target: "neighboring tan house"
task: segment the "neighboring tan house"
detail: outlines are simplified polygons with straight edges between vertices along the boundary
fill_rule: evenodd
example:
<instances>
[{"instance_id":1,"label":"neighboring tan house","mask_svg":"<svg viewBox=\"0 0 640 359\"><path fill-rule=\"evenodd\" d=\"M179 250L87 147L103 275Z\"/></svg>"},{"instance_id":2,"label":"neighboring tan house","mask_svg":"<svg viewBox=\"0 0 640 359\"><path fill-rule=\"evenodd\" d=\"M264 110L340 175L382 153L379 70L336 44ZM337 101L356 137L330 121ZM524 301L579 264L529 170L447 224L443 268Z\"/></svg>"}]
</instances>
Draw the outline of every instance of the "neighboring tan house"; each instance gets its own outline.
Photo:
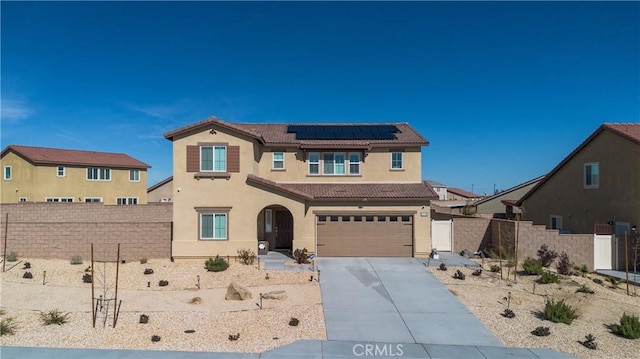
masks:
<instances>
[{"instance_id":1,"label":"neighboring tan house","mask_svg":"<svg viewBox=\"0 0 640 359\"><path fill-rule=\"evenodd\" d=\"M407 123L374 124L236 124L210 118L166 133L165 137L173 142L173 202L174 210L173 257L177 259L228 255L235 256L240 249L259 249L258 244L268 244L269 249L288 251L304 248L320 256L428 256L431 249L429 203L438 196L421 179L421 148L429 143Z\"/></svg>"},{"instance_id":2,"label":"neighboring tan house","mask_svg":"<svg viewBox=\"0 0 640 359\"><path fill-rule=\"evenodd\" d=\"M536 224L544 224L550 229L558 229L565 233L594 233L594 225L606 223L614 224L616 234L628 232L632 226L640 224L640 123L604 123L581 144L555 167L548 175L518 201L517 205L522 209L524 218Z\"/></svg>"},{"instance_id":3,"label":"neighboring tan house","mask_svg":"<svg viewBox=\"0 0 640 359\"><path fill-rule=\"evenodd\" d=\"M33 202L102 202L109 205L130 205L147 203L146 183L147 179L147 170L150 166L125 154L37 147L10 145L1 152L2 182L0 203Z\"/></svg>"},{"instance_id":4,"label":"neighboring tan house","mask_svg":"<svg viewBox=\"0 0 640 359\"><path fill-rule=\"evenodd\" d=\"M476 201L482 198L482 196L477 194L472 193L461 189L452 187L447 187L447 200L452 201Z\"/></svg>"},{"instance_id":5,"label":"neighboring tan house","mask_svg":"<svg viewBox=\"0 0 640 359\"><path fill-rule=\"evenodd\" d=\"M541 176L500 192L492 196L481 199L473 203L476 215L489 215L493 218L502 218L515 219L515 215L519 213L519 209L514 207L515 203L521 198L539 182L545 177Z\"/></svg>"},{"instance_id":6,"label":"neighboring tan house","mask_svg":"<svg viewBox=\"0 0 640 359\"><path fill-rule=\"evenodd\" d=\"M426 182L431 186L438 196L439 201L440 200L447 200L447 186L444 184L435 181L427 180Z\"/></svg>"},{"instance_id":7,"label":"neighboring tan house","mask_svg":"<svg viewBox=\"0 0 640 359\"><path fill-rule=\"evenodd\" d=\"M147 189L147 199L148 203L161 202L172 202L173 192L173 176L170 176Z\"/></svg>"}]
</instances>

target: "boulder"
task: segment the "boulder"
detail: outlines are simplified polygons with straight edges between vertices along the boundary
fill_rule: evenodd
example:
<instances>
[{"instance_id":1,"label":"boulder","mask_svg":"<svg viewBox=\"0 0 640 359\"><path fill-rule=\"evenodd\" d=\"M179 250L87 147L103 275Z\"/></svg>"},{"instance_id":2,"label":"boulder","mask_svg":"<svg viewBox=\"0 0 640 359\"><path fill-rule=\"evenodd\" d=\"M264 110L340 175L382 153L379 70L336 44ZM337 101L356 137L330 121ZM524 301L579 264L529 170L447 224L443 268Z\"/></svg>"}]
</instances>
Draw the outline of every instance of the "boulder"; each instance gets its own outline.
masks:
<instances>
[{"instance_id":1,"label":"boulder","mask_svg":"<svg viewBox=\"0 0 640 359\"><path fill-rule=\"evenodd\" d=\"M281 290L277 291L273 291L262 294L262 298L265 299L282 300L287 299L287 295L285 291L284 290Z\"/></svg>"},{"instance_id":2,"label":"boulder","mask_svg":"<svg viewBox=\"0 0 640 359\"><path fill-rule=\"evenodd\" d=\"M235 283L231 283L228 288L225 296L225 300L243 300L250 299L252 298L252 294L250 291L243 287Z\"/></svg>"}]
</instances>

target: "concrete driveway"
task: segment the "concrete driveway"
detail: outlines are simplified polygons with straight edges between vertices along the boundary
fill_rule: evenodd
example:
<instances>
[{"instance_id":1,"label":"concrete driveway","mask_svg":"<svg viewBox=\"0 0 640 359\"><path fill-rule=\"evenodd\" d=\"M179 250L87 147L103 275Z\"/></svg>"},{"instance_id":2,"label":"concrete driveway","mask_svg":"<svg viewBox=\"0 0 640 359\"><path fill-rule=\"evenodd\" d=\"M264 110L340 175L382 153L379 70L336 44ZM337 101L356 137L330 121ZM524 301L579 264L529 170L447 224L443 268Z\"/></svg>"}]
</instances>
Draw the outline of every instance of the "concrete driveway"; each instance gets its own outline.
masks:
<instances>
[{"instance_id":1,"label":"concrete driveway","mask_svg":"<svg viewBox=\"0 0 640 359\"><path fill-rule=\"evenodd\" d=\"M328 340L458 345L503 346L501 342L443 285L425 268L424 264L413 258L318 258L317 262L321 272L320 280Z\"/></svg>"}]
</instances>

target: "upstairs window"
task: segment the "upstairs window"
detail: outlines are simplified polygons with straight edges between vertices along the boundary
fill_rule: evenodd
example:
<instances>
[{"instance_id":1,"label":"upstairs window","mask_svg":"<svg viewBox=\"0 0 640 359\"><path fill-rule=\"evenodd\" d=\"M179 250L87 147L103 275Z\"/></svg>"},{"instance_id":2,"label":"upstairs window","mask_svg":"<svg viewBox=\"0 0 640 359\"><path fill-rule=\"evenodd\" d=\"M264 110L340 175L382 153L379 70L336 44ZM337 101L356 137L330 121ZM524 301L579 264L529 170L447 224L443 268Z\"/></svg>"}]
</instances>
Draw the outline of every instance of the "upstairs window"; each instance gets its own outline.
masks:
<instances>
[{"instance_id":1,"label":"upstairs window","mask_svg":"<svg viewBox=\"0 0 640 359\"><path fill-rule=\"evenodd\" d=\"M312 175L319 175L320 157L319 153L313 152L308 154L308 158L309 174Z\"/></svg>"},{"instance_id":2,"label":"upstairs window","mask_svg":"<svg viewBox=\"0 0 640 359\"><path fill-rule=\"evenodd\" d=\"M403 169L403 153L401 152L392 152L391 155L391 169Z\"/></svg>"},{"instance_id":3,"label":"upstairs window","mask_svg":"<svg viewBox=\"0 0 640 359\"><path fill-rule=\"evenodd\" d=\"M46 202L61 203L59 202L65 203L69 203L73 202L73 198L71 197L48 197L44 200L46 200Z\"/></svg>"},{"instance_id":4,"label":"upstairs window","mask_svg":"<svg viewBox=\"0 0 640 359\"><path fill-rule=\"evenodd\" d=\"M111 180L110 173L110 169L108 168L87 168L87 180L96 181L109 181Z\"/></svg>"},{"instance_id":5,"label":"upstairs window","mask_svg":"<svg viewBox=\"0 0 640 359\"><path fill-rule=\"evenodd\" d=\"M4 180L11 180L12 174L12 170L11 166L5 166L3 170L3 176Z\"/></svg>"},{"instance_id":6,"label":"upstairs window","mask_svg":"<svg viewBox=\"0 0 640 359\"><path fill-rule=\"evenodd\" d=\"M593 162L591 163L584 163L584 188L590 189L594 189L599 188L599 162Z\"/></svg>"},{"instance_id":7,"label":"upstairs window","mask_svg":"<svg viewBox=\"0 0 640 359\"><path fill-rule=\"evenodd\" d=\"M226 146L200 146L200 172L226 172L227 170Z\"/></svg>"},{"instance_id":8,"label":"upstairs window","mask_svg":"<svg viewBox=\"0 0 640 359\"><path fill-rule=\"evenodd\" d=\"M63 166L57 166L56 171L57 177L65 177L66 173L65 171L65 167Z\"/></svg>"},{"instance_id":9,"label":"upstairs window","mask_svg":"<svg viewBox=\"0 0 640 359\"><path fill-rule=\"evenodd\" d=\"M129 181L132 182L139 182L140 180L140 170L138 169L130 169L129 174Z\"/></svg>"},{"instance_id":10,"label":"upstairs window","mask_svg":"<svg viewBox=\"0 0 640 359\"><path fill-rule=\"evenodd\" d=\"M102 198L100 197L84 197L85 203L102 203Z\"/></svg>"},{"instance_id":11,"label":"upstairs window","mask_svg":"<svg viewBox=\"0 0 640 359\"><path fill-rule=\"evenodd\" d=\"M284 152L273 152L272 157L272 169L276 169L276 170L280 169L284 169L285 167Z\"/></svg>"},{"instance_id":12,"label":"upstairs window","mask_svg":"<svg viewBox=\"0 0 640 359\"><path fill-rule=\"evenodd\" d=\"M349 174L352 175L356 175L360 174L360 153L354 152L349 154Z\"/></svg>"},{"instance_id":13,"label":"upstairs window","mask_svg":"<svg viewBox=\"0 0 640 359\"><path fill-rule=\"evenodd\" d=\"M138 203L138 198L136 197L117 197L116 200L116 204L119 205L137 205Z\"/></svg>"}]
</instances>

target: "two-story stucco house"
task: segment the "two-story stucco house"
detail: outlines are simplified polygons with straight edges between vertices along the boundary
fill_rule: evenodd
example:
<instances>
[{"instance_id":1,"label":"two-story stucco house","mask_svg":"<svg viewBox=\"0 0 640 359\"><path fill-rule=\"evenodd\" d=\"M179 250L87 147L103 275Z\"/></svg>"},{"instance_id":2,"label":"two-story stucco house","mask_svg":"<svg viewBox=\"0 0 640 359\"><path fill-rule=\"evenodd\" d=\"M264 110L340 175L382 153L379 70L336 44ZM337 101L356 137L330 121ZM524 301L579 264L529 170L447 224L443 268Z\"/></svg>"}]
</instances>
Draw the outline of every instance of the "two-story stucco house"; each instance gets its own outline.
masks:
<instances>
[{"instance_id":1,"label":"two-story stucco house","mask_svg":"<svg viewBox=\"0 0 640 359\"><path fill-rule=\"evenodd\" d=\"M172 254L175 259L210 257L218 254L235 256L239 249L257 249L259 241L268 242L269 249L289 251L302 247L320 256L427 256L431 249L429 208L430 200L438 198L431 188L421 180L421 148L429 143L407 123L377 124L253 124L228 123L215 118L211 118L166 133L165 137L173 142L173 198L174 228Z\"/></svg>"},{"instance_id":2,"label":"two-story stucco house","mask_svg":"<svg viewBox=\"0 0 640 359\"><path fill-rule=\"evenodd\" d=\"M100 202L110 205L123 205L146 204L146 196L147 170L150 166L125 154L13 145L9 145L3 150L0 157L0 166L2 170L1 203L32 202Z\"/></svg>"}]
</instances>

